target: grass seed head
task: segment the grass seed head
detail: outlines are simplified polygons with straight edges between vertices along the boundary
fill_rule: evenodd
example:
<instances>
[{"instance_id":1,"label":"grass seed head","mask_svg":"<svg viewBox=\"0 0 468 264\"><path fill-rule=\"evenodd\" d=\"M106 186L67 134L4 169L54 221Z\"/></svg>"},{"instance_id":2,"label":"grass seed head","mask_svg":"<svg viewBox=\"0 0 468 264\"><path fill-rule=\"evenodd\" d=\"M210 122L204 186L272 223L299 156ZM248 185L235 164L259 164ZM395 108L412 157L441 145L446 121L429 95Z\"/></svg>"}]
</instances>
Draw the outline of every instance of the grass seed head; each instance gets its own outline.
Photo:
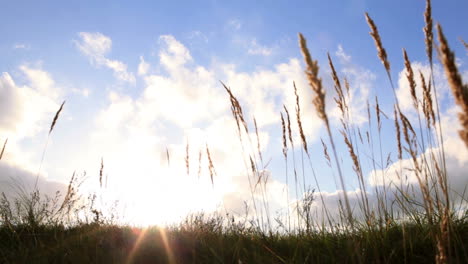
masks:
<instances>
[{"instance_id":1,"label":"grass seed head","mask_svg":"<svg viewBox=\"0 0 468 264\"><path fill-rule=\"evenodd\" d=\"M428 128L431 124L435 127L435 115L432 98L431 83L426 83L424 76L420 70L419 72L422 85L423 93L423 112L425 116L427 122Z\"/></svg>"},{"instance_id":2,"label":"grass seed head","mask_svg":"<svg viewBox=\"0 0 468 264\"><path fill-rule=\"evenodd\" d=\"M467 51L468 53L468 43L466 42L460 37L459 39L462 43Z\"/></svg>"},{"instance_id":3,"label":"grass seed head","mask_svg":"<svg viewBox=\"0 0 468 264\"><path fill-rule=\"evenodd\" d=\"M459 131L459 135L465 143L468 149L468 84L463 84L461 76L456 65L455 59L455 55L452 50L450 50L447 40L439 23L437 27L439 42L440 43L439 50L439 54L441 62L444 66L445 74L447 78L451 88L456 103L461 107L461 111L459 114L459 119L462 127Z\"/></svg>"},{"instance_id":4,"label":"grass seed head","mask_svg":"<svg viewBox=\"0 0 468 264\"><path fill-rule=\"evenodd\" d=\"M299 97L299 95L295 83L293 83L295 96L296 98L296 118L298 126L300 138L303 145L303 147L307 154L309 153L308 150L307 142L303 128L301 116ZM292 143L292 139L291 137L291 141Z\"/></svg>"},{"instance_id":5,"label":"grass seed head","mask_svg":"<svg viewBox=\"0 0 468 264\"><path fill-rule=\"evenodd\" d=\"M384 47L383 46L381 38L377 27L372 19L368 14L366 11L365 16L368 24L371 30L370 34L374 40L378 53L378 56L385 68L388 73L390 72L390 64L388 60L386 51Z\"/></svg>"},{"instance_id":6,"label":"grass seed head","mask_svg":"<svg viewBox=\"0 0 468 264\"><path fill-rule=\"evenodd\" d=\"M430 64L432 64L433 58L433 24L432 15L431 2L432 1L428 0L426 2L426 9L424 15L425 22L425 26L423 29L425 36L426 53L428 57Z\"/></svg>"},{"instance_id":7,"label":"grass seed head","mask_svg":"<svg viewBox=\"0 0 468 264\"><path fill-rule=\"evenodd\" d=\"M288 149L287 147L286 130L285 122L282 111L280 114L281 118L282 130L282 139L283 147L282 149L284 157L287 158L287 153Z\"/></svg>"},{"instance_id":8,"label":"grass seed head","mask_svg":"<svg viewBox=\"0 0 468 264\"><path fill-rule=\"evenodd\" d=\"M401 130L399 122L399 117L397 107L395 104L394 111L394 122L396 134L397 143L398 155L398 159L401 160L402 158L402 154L401 135Z\"/></svg>"},{"instance_id":9,"label":"grass seed head","mask_svg":"<svg viewBox=\"0 0 468 264\"><path fill-rule=\"evenodd\" d=\"M211 156L210 151L208 145L206 145L206 152L208 160L208 167L210 175L210 177L213 187L214 185L214 177L216 174L216 173Z\"/></svg>"},{"instance_id":10,"label":"grass seed head","mask_svg":"<svg viewBox=\"0 0 468 264\"><path fill-rule=\"evenodd\" d=\"M322 82L321 78L319 78L318 74L319 68L317 60L312 60L310 53L307 47L306 40L303 35L299 33L299 42L302 53L306 64L306 68L305 73L308 80L309 84L313 91L315 95L313 101L315 107L318 115L325 123L327 127L329 127L327 115L325 109L325 91L322 86Z\"/></svg>"},{"instance_id":11,"label":"grass seed head","mask_svg":"<svg viewBox=\"0 0 468 264\"><path fill-rule=\"evenodd\" d=\"M52 132L55 126L59 116L62 110L65 103L65 101L63 101L63 102L58 110L55 115L51 125L50 127L49 134Z\"/></svg>"},{"instance_id":12,"label":"grass seed head","mask_svg":"<svg viewBox=\"0 0 468 264\"><path fill-rule=\"evenodd\" d=\"M413 104L416 110L418 110L418 101L416 93L416 82L415 82L413 70L411 66L411 63L408 57L407 53L405 49L403 49L404 61L407 74L406 75L410 88L410 92L413 102Z\"/></svg>"},{"instance_id":13,"label":"grass seed head","mask_svg":"<svg viewBox=\"0 0 468 264\"><path fill-rule=\"evenodd\" d=\"M103 156L101 159L101 163L99 175L99 180L100 186L102 189L102 184L103 174L104 170L103 172L104 167Z\"/></svg>"}]
</instances>

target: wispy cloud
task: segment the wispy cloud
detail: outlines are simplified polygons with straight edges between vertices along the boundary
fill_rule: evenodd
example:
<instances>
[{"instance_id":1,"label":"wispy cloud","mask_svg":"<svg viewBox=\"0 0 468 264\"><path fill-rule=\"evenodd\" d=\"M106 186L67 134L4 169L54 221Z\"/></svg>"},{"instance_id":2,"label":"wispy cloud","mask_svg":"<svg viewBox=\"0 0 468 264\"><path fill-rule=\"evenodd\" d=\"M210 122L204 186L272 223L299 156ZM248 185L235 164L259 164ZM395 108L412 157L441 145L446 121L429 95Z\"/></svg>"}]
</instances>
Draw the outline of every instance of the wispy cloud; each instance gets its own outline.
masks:
<instances>
[{"instance_id":1,"label":"wispy cloud","mask_svg":"<svg viewBox=\"0 0 468 264\"><path fill-rule=\"evenodd\" d=\"M242 26L242 24L240 20L236 19L232 19L228 21L227 24L228 27L231 28L235 30L240 30Z\"/></svg>"},{"instance_id":2,"label":"wispy cloud","mask_svg":"<svg viewBox=\"0 0 468 264\"><path fill-rule=\"evenodd\" d=\"M113 60L106 57L106 54L111 51L112 44L112 40L108 37L98 32L93 33L87 32L81 32L77 34L80 38L79 40L75 41L75 43L80 52L89 58L91 62L97 66L104 66L114 71L114 76L119 80L135 84L135 77L132 73L127 71L127 65L117 60Z\"/></svg>"},{"instance_id":3,"label":"wispy cloud","mask_svg":"<svg viewBox=\"0 0 468 264\"><path fill-rule=\"evenodd\" d=\"M341 63L349 63L351 60L351 56L346 53L345 52L341 44L339 44L338 47L337 52L336 50L335 55L339 58Z\"/></svg>"},{"instance_id":4,"label":"wispy cloud","mask_svg":"<svg viewBox=\"0 0 468 264\"><path fill-rule=\"evenodd\" d=\"M22 43L17 43L13 45L13 49L18 49L29 50L31 48L30 45Z\"/></svg>"},{"instance_id":5,"label":"wispy cloud","mask_svg":"<svg viewBox=\"0 0 468 264\"><path fill-rule=\"evenodd\" d=\"M72 88L71 92L75 94L81 95L82 96L86 98L89 97L89 96L91 92L88 88L78 89L80 88Z\"/></svg>"},{"instance_id":6,"label":"wispy cloud","mask_svg":"<svg viewBox=\"0 0 468 264\"><path fill-rule=\"evenodd\" d=\"M142 76L147 74L149 70L150 66L149 63L146 62L143 56L140 56L140 62L138 66L138 75L140 75Z\"/></svg>"},{"instance_id":7,"label":"wispy cloud","mask_svg":"<svg viewBox=\"0 0 468 264\"><path fill-rule=\"evenodd\" d=\"M248 53L254 55L259 55L268 56L272 54L273 50L273 48L262 45L259 44L256 39L253 39L250 43L248 50Z\"/></svg>"},{"instance_id":8,"label":"wispy cloud","mask_svg":"<svg viewBox=\"0 0 468 264\"><path fill-rule=\"evenodd\" d=\"M208 43L208 38L205 34L200 31L196 30L193 31L192 31L188 34L188 38L191 39L195 40L196 39L200 40L205 43Z\"/></svg>"}]
</instances>

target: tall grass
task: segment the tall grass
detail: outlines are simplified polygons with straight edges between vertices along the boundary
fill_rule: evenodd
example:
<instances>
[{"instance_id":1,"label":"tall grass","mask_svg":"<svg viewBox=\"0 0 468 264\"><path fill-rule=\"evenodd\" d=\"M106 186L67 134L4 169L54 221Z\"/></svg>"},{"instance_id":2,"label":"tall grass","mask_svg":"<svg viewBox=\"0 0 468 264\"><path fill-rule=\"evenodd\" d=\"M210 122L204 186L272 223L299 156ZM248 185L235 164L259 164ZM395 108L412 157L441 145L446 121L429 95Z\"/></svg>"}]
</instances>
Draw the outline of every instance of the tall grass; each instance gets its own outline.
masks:
<instances>
[{"instance_id":1,"label":"tall grass","mask_svg":"<svg viewBox=\"0 0 468 264\"><path fill-rule=\"evenodd\" d=\"M312 103L326 130L328 140L322 140L323 155L332 173L338 175L341 190L337 214L329 208L316 174L302 122L304 118L298 90L294 82L295 113L290 112L285 105L281 112L282 152L285 164L286 212L282 217L273 218L268 198L270 177L265 172L268 163L264 163L256 118L253 122L256 140L251 138L249 123L244 113L241 103L228 85L221 83L226 91L244 155L245 176L251 193L246 204L252 206L253 211L240 218L227 214L193 214L176 226L161 228L137 228L116 225L113 217L96 205L97 194L84 198L79 190L84 178L73 173L65 194L58 192L54 197L42 196L37 188L30 193L19 187L19 196L13 199L3 194L0 198L0 263L27 263L34 259L37 263L83 263L88 262L105 263L335 263L468 263L468 209L462 205L468 201L463 193L456 201L449 185L440 106L434 74L433 48L437 51L455 101L459 107L460 137L468 149L468 85L463 82L452 51L440 25L437 25L438 43L434 43L431 2L427 0L424 15L425 50L431 69L429 76L413 71L409 54L403 49L403 58L412 102L418 118L415 122L402 110L392 78L392 70L378 25L368 13L364 14L377 50L377 59L382 62L394 98L393 117L384 112L377 97L367 102L368 127L359 127L353 122L349 81L338 73L329 54L328 59L335 94L333 100L340 112L338 132L333 128L326 107L326 95L317 60L313 59L303 35L299 33L299 47L304 57L306 78L314 95ZM394 128L394 153L384 153L382 145L382 130L384 126ZM211 184L215 189L217 173L208 145L199 151L199 165L202 155L206 154ZM366 180L363 167L366 162L373 168L371 176L382 181L371 187ZM300 158L294 145L292 125L296 121L302 147ZM348 182L353 173L356 177L360 189L355 193L347 191ZM314 186L306 186L304 162L308 162ZM100 160L99 185L101 189L107 186L103 181L104 159ZM349 159L352 165L352 173L343 170L342 159ZM187 175L190 167L189 144L187 140L185 160ZM338 138L342 139L347 152L337 153ZM50 136L64 104L55 115L49 131ZM390 169L393 154L400 163ZM406 177L415 177L416 186L407 181ZM6 139L0 157L8 150ZM356 195L355 203L350 202L350 195ZM418 98L417 89L422 89L422 98ZM301 190L299 173L303 174ZM166 148L167 160L169 166L169 152ZM417 77L421 82L421 88L417 84Z\"/></svg>"}]
</instances>

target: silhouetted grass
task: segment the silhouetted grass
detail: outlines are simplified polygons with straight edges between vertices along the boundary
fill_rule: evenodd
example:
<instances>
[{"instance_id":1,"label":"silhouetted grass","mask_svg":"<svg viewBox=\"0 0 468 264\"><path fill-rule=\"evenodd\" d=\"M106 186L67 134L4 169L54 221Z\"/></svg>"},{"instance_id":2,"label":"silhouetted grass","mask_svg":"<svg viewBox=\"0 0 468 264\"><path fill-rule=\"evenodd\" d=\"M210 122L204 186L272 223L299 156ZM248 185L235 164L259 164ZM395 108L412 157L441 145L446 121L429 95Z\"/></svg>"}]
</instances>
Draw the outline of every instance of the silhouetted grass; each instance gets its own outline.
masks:
<instances>
[{"instance_id":1,"label":"silhouetted grass","mask_svg":"<svg viewBox=\"0 0 468 264\"><path fill-rule=\"evenodd\" d=\"M402 225L393 225L385 230L359 230L354 233L341 233L319 232L284 234L275 233L267 235L253 230L246 230L242 227L225 227L218 217L208 220L165 229L155 227L143 229L124 226L85 224L68 228L61 226L43 226L32 228L26 225L12 228L0 227L0 262L5 263L171 263L171 258L173 263L353 263L358 261L362 263L433 263L436 253L427 225L410 224L405 226L405 235L411 240L404 243ZM453 252L463 252L464 256L457 256L461 260L453 263L463 263L462 259L466 259L468 231L468 223L465 221L452 224L453 231L458 234L460 240L453 244ZM169 253L162 238L167 235ZM358 257L352 247L360 248ZM356 245L351 245L354 241L358 241Z\"/></svg>"}]
</instances>

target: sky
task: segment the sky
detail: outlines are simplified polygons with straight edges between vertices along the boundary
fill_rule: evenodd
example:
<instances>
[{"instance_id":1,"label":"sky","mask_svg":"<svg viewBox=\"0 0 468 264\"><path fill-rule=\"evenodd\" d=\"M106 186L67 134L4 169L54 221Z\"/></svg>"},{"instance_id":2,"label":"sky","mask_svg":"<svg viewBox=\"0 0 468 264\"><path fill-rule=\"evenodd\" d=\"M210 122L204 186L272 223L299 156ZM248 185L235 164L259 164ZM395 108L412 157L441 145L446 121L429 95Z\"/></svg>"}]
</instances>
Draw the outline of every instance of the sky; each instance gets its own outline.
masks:
<instances>
[{"instance_id":1,"label":"sky","mask_svg":"<svg viewBox=\"0 0 468 264\"><path fill-rule=\"evenodd\" d=\"M402 47L407 50L413 68L429 75L429 66L424 47L423 16L426 1L373 1L367 0L311 1L69 1L1 1L0 17L6 22L0 24L0 143L9 138L5 153L0 163L1 190L14 194L14 181L30 187L38 174L41 188L50 193L65 186L74 172L87 175L86 190L104 195L106 201L118 200L129 222L141 224L158 224L177 220L189 212L222 210L241 215L250 195L247 177L248 155L257 145L252 119L256 118L263 162L255 155L255 160L266 165L264 173L270 177L267 194L274 214L287 208L286 175L292 180L290 156L288 175L282 153L280 113L285 105L290 109L296 145L295 158L300 170L302 154L294 118L295 102L293 80L298 87L304 128L321 191L331 201L335 201L340 189L336 184L335 175L324 158L321 139L328 144L324 128L311 103L312 93L303 74L304 66L298 45L297 35L300 31L307 40L311 54L319 62L321 75L327 91L327 106L345 174L348 190L357 192L358 184L338 130L340 126L336 107L333 103L333 85L326 59L328 52L334 61L339 74L349 80L351 88L350 102L355 126L363 129L368 126L366 104L378 94L382 110L391 116L394 99L385 71L378 58L364 15L367 11L378 27L392 67L392 75L403 110L415 121L416 115L411 105L402 56ZM447 127L446 150L454 186L466 186L467 181L462 172L468 170L468 152L463 149L453 127L457 125L456 110L438 60L434 69L441 104L443 125ZM458 38L468 41L468 29L464 20L468 2L459 0L433 1L433 17L442 27L455 54L465 82L468 78L467 53ZM235 122L230 111L229 98L220 81L230 87L244 108L250 128L251 144L240 143ZM393 155L388 168L399 165L395 152L392 122L382 128L383 152ZM64 99L66 104L49 139L48 132L52 118ZM365 163L366 185L375 186L380 182L372 178L372 167ZM105 189L99 188L99 173L102 159L104 164L104 173L108 181ZM207 146L217 175L212 183L208 168ZM317 189L306 159L306 186ZM295 200L294 189L289 187L290 200ZM188 175L186 168L186 152L190 156Z\"/></svg>"}]
</instances>

